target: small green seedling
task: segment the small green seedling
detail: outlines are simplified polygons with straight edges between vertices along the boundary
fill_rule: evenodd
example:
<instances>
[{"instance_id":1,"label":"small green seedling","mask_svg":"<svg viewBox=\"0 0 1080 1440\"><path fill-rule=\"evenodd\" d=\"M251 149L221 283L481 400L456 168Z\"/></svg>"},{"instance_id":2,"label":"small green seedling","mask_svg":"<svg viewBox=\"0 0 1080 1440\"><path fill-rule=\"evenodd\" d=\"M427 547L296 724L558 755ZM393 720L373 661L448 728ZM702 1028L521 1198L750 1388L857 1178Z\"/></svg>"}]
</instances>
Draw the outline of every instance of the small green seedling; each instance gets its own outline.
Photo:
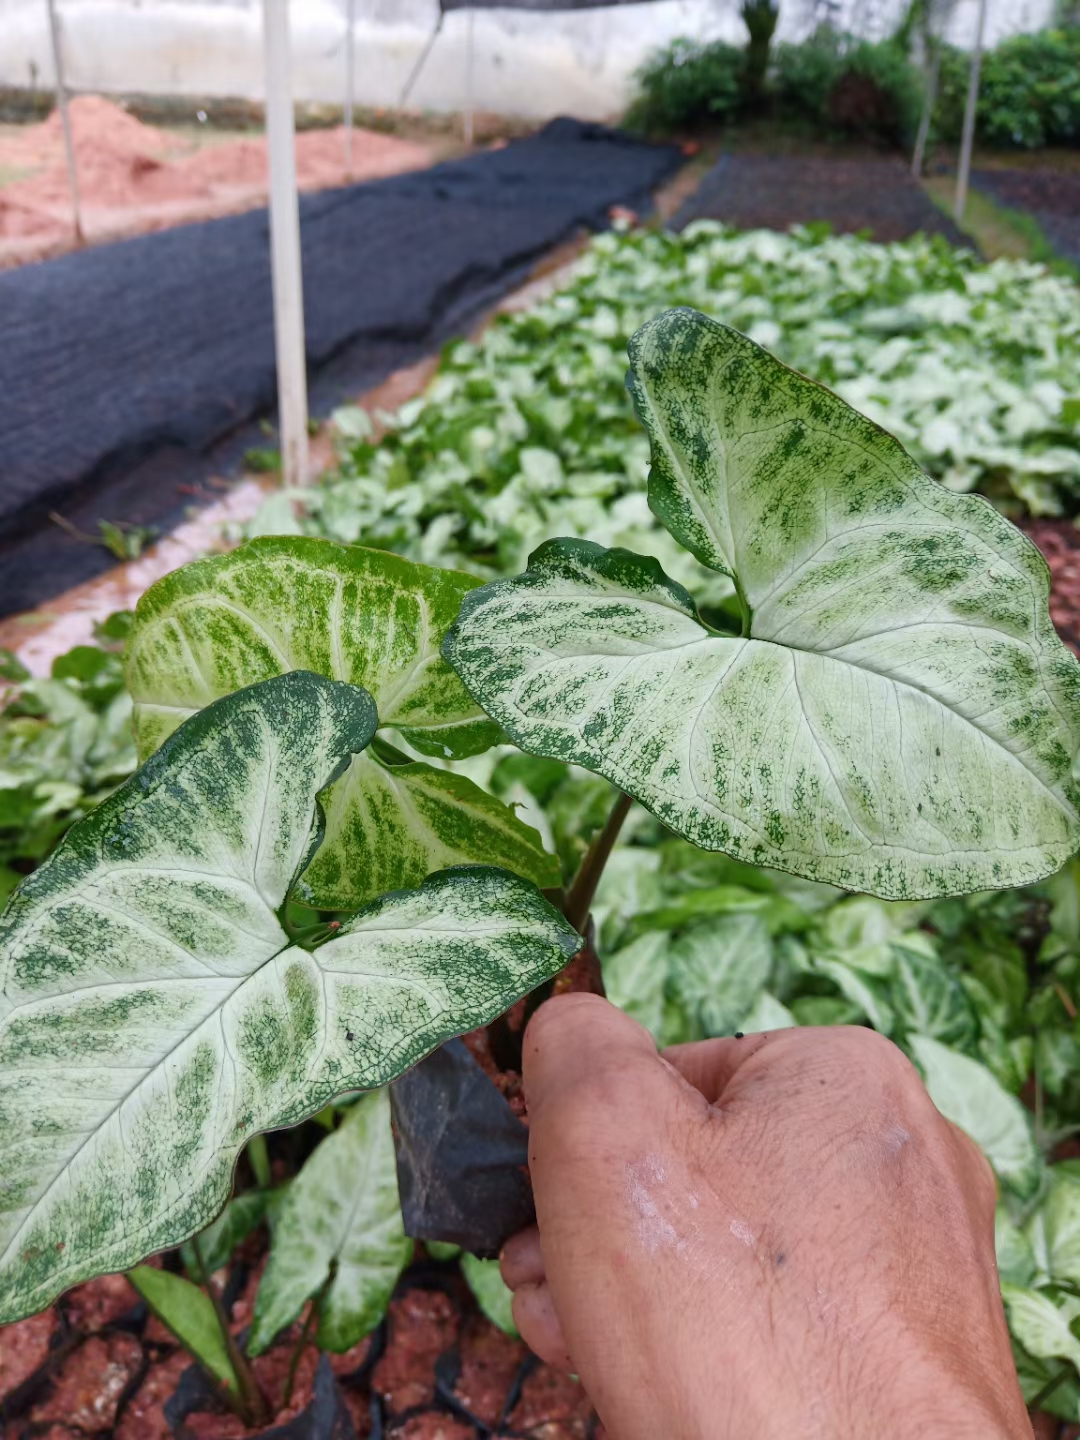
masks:
<instances>
[{"instance_id":1,"label":"small green seedling","mask_svg":"<svg viewBox=\"0 0 1080 1440\"><path fill-rule=\"evenodd\" d=\"M674 537L734 590L731 630L704 623L690 594L649 558L572 539L543 545L521 577L488 584L377 552L294 536L258 540L165 577L140 602L125 654L142 769L83 821L14 895L0 922L0 1323L34 1313L71 1285L202 1235L188 1270L199 1281L272 1203L238 1197L218 1222L244 1144L269 1189L257 1137L321 1113L333 1128L274 1208L273 1242L249 1343L261 1351L306 1305L323 1348L348 1348L378 1319L409 1251L398 1210L384 1086L449 1037L487 1023L558 972L579 949L598 880L631 797L695 845L876 896L905 899L1024 884L1057 870L1080 844L1074 759L1080 737L1080 669L1049 623L1047 569L1034 547L983 500L942 490L883 431L731 329L678 310L649 323L631 342L632 392L653 446L649 504ZM531 754L587 767L624 792L565 893L559 864L515 811L445 764L509 740ZM246 1364L180 1276L138 1269L134 1282L252 1416ZM491 1271L471 1268L487 1309L509 1323ZM636 925L644 958L663 916L645 909ZM722 898L705 891L687 899L687 913ZM339 1111L325 1107L356 1091L375 1091ZM746 935L768 936L748 912Z\"/></svg>"}]
</instances>

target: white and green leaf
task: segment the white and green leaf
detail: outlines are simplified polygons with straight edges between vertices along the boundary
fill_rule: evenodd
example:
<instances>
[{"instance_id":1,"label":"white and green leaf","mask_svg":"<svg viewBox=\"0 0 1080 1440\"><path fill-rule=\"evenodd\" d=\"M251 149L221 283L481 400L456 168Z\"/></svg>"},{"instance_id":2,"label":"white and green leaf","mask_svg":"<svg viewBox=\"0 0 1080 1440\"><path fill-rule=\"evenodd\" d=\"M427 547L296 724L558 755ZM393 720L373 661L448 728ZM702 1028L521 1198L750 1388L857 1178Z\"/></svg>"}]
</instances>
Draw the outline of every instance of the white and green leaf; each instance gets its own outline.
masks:
<instances>
[{"instance_id":1,"label":"white and green leaf","mask_svg":"<svg viewBox=\"0 0 1080 1440\"><path fill-rule=\"evenodd\" d=\"M317 1344L323 1349L341 1353L359 1342L381 1320L400 1273L412 1255L413 1243L405 1234L400 1207L388 1096L384 1089L357 1100L339 1128L320 1143L295 1178L275 1226L269 1258L257 1294L248 1350L254 1356L265 1350L277 1334L296 1319L306 1301L318 1295Z\"/></svg>"},{"instance_id":2,"label":"white and green leaf","mask_svg":"<svg viewBox=\"0 0 1080 1440\"><path fill-rule=\"evenodd\" d=\"M797 1022L793 1014L786 1006L767 991L762 991L758 996L751 1010L740 1023L740 1030L745 1034L757 1034L796 1026Z\"/></svg>"},{"instance_id":3,"label":"white and green leaf","mask_svg":"<svg viewBox=\"0 0 1080 1440\"><path fill-rule=\"evenodd\" d=\"M732 1033L751 1010L770 977L773 956L769 932L762 918L754 913L736 913L719 916L714 923L692 927L670 945L670 977L678 998L699 1021L704 1036L719 1036Z\"/></svg>"},{"instance_id":4,"label":"white and green leaf","mask_svg":"<svg viewBox=\"0 0 1080 1440\"><path fill-rule=\"evenodd\" d=\"M440 655L439 645L464 596L480 582L466 574L417 564L389 553L310 537L260 537L231 552L186 564L154 584L140 599L125 654L126 677L135 705L133 724L140 756L149 755L182 720L224 694L293 669L307 670L365 688L374 697L381 727L396 727L419 752L443 757L472 755L494 744L499 734Z\"/></svg>"},{"instance_id":5,"label":"white and green leaf","mask_svg":"<svg viewBox=\"0 0 1080 1440\"><path fill-rule=\"evenodd\" d=\"M634 941L603 958L602 969L608 999L647 1029L659 1043L664 1034L665 1005L670 965L671 938L666 932L648 931Z\"/></svg>"},{"instance_id":6,"label":"white and green leaf","mask_svg":"<svg viewBox=\"0 0 1080 1440\"><path fill-rule=\"evenodd\" d=\"M705 564L732 577L742 600L743 634L723 634L702 623L690 594L647 558L581 541L553 541L536 551L525 574L469 593L442 649L474 696L524 750L592 768L642 802L673 830L706 849L888 898L910 899L1028 883L1057 869L1080 844L1079 793L1071 768L1080 740L1080 667L1055 634L1048 614L1048 569L1034 546L981 498L954 494L933 483L895 440L828 391L786 368L742 335L692 312L673 310L646 325L631 342L632 391L652 443L651 506L670 531Z\"/></svg>"},{"instance_id":7,"label":"white and green leaf","mask_svg":"<svg viewBox=\"0 0 1080 1440\"><path fill-rule=\"evenodd\" d=\"M1058 1302L1043 1292L1005 1282L1001 1286L1012 1334L1031 1355L1039 1359L1068 1360L1080 1370L1080 1343L1072 1327L1080 1317L1080 1299L1067 1295Z\"/></svg>"},{"instance_id":8,"label":"white and green leaf","mask_svg":"<svg viewBox=\"0 0 1080 1440\"><path fill-rule=\"evenodd\" d=\"M562 876L557 858L546 851L537 831L520 820L513 810L463 775L419 762L387 764L367 753L357 756L341 779L322 797L326 813L325 840L297 886L298 897L322 909L349 910L391 889L417 884L434 871L462 863L500 864L543 888L558 886Z\"/></svg>"},{"instance_id":9,"label":"white and green leaf","mask_svg":"<svg viewBox=\"0 0 1080 1440\"><path fill-rule=\"evenodd\" d=\"M233 1197L212 1223L183 1245L181 1252L185 1269L194 1280L201 1281L204 1273L211 1275L229 1262L237 1246L244 1241L283 1198L281 1189L254 1189Z\"/></svg>"},{"instance_id":10,"label":"white and green leaf","mask_svg":"<svg viewBox=\"0 0 1080 1440\"><path fill-rule=\"evenodd\" d=\"M502 1279L500 1263L497 1259L485 1260L466 1252L461 1257L461 1270L482 1312L491 1323L508 1335L517 1338L519 1333L513 1319L512 1308L513 1294Z\"/></svg>"},{"instance_id":11,"label":"white and green leaf","mask_svg":"<svg viewBox=\"0 0 1080 1440\"><path fill-rule=\"evenodd\" d=\"M1051 1167L1049 1189L1025 1226L1025 1233L1040 1273L1046 1279L1080 1285L1080 1171L1074 1162L1063 1162Z\"/></svg>"},{"instance_id":12,"label":"white and green leaf","mask_svg":"<svg viewBox=\"0 0 1080 1440\"><path fill-rule=\"evenodd\" d=\"M1027 1113L1019 1100L1004 1089L992 1073L979 1062L925 1035L910 1035L909 1044L923 1075L929 1095L942 1114L970 1136L982 1149L1001 1181L1022 1197L1029 1197L1038 1187L1043 1169Z\"/></svg>"},{"instance_id":13,"label":"white and green leaf","mask_svg":"<svg viewBox=\"0 0 1080 1440\"><path fill-rule=\"evenodd\" d=\"M889 992L891 1002L904 1029L928 1035L946 1044L961 1046L973 1038L976 1028L974 1013L966 992L956 976L943 960L933 937L923 931L912 931L899 939L893 947L894 967Z\"/></svg>"},{"instance_id":14,"label":"white and green leaf","mask_svg":"<svg viewBox=\"0 0 1080 1440\"><path fill-rule=\"evenodd\" d=\"M841 993L857 1010L856 1019L864 1017L882 1034L891 1035L894 1026L895 1018L883 983L847 963L843 957L828 953L813 957L813 969L833 982Z\"/></svg>"},{"instance_id":15,"label":"white and green leaf","mask_svg":"<svg viewBox=\"0 0 1080 1440\"><path fill-rule=\"evenodd\" d=\"M489 747L499 736L439 653L440 640L467 592L478 583L470 576L407 562L394 555L312 539L277 536L254 541L229 554L194 562L163 578L141 598L126 655L127 677L135 702L133 722L141 754L148 754L180 721L220 695L298 667L364 687L375 697L381 727L392 727L423 754L465 756ZM413 885L440 868L459 863L499 864L544 887L558 885L561 872L533 829L467 779L421 764L388 766L369 752L357 758L324 798L327 833L316 863L304 879L303 898L318 909L353 910L388 890Z\"/></svg>"},{"instance_id":16,"label":"white and green leaf","mask_svg":"<svg viewBox=\"0 0 1080 1440\"><path fill-rule=\"evenodd\" d=\"M364 909L314 953L292 944L278 915L320 832L318 793L371 738L376 714L366 691L295 670L216 702L183 725L130 780L70 832L55 854L17 889L0 921L0 1324L40 1309L67 1287L96 1274L122 1269L205 1228L226 1201L238 1152L254 1133L298 1122L344 1092L383 1085L449 1036L487 1022L564 965L581 942L533 886L505 872L478 866L442 872L419 889L393 893Z\"/></svg>"},{"instance_id":17,"label":"white and green leaf","mask_svg":"<svg viewBox=\"0 0 1080 1440\"><path fill-rule=\"evenodd\" d=\"M995 1211L995 1253L999 1277L1003 1281L1022 1286L1029 1286L1035 1279L1038 1269L1033 1249L1024 1231L1013 1219L1007 1206L999 1203Z\"/></svg>"}]
</instances>

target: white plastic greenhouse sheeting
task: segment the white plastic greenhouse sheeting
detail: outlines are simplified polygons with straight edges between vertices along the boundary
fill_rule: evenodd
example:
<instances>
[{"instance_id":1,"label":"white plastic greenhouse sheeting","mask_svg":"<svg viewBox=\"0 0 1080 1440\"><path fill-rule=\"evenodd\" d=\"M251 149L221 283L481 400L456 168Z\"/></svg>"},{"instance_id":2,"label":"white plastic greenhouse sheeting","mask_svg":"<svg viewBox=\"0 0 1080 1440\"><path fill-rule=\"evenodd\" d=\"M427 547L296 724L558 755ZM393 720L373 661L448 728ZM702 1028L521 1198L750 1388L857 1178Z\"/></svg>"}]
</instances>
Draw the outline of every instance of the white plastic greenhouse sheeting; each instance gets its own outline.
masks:
<instances>
[{"instance_id":1,"label":"white plastic greenhouse sheeting","mask_svg":"<svg viewBox=\"0 0 1080 1440\"><path fill-rule=\"evenodd\" d=\"M410 98L414 106L453 111L465 106L466 39L471 12L475 34L474 101L478 109L543 117L563 111L593 119L617 113L628 97L632 73L649 50L677 35L718 36L738 42L745 38L736 0L657 0L654 4L549 15L509 10L451 13ZM263 74L260 0L58 0L63 23L66 75L73 90L262 97ZM356 0L356 97L359 104L393 106L437 16L437 0ZM341 102L344 82L345 0L291 0L294 90L297 99ZM45 0L0 0L0 84L26 86L35 66L38 84L49 85L52 77ZM1053 0L990 0L987 43L1015 30L1035 28L1049 20ZM846 21L876 34L886 30L903 8L904 0L841 0ZM812 9L811 0L781 0L780 37L800 38ZM975 25L976 0L958 0L950 38L968 44Z\"/></svg>"}]
</instances>

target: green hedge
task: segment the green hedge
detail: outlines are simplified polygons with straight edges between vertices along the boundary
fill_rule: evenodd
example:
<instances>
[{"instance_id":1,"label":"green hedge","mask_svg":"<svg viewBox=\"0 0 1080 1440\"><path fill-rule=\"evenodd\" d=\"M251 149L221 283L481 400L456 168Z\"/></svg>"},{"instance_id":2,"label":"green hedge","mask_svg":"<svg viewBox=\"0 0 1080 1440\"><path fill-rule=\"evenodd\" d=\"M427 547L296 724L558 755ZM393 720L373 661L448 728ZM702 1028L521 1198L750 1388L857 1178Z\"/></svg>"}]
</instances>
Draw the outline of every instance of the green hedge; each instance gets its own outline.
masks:
<instances>
[{"instance_id":1,"label":"green hedge","mask_svg":"<svg viewBox=\"0 0 1080 1440\"><path fill-rule=\"evenodd\" d=\"M922 78L899 46L890 41L875 43L857 39L823 24L802 44L781 44L775 48L772 71L773 96L781 112L811 122L819 129L903 144L911 138L917 128L923 93Z\"/></svg>"},{"instance_id":2,"label":"green hedge","mask_svg":"<svg viewBox=\"0 0 1080 1440\"><path fill-rule=\"evenodd\" d=\"M822 25L804 42L774 46L766 95L776 114L811 125L819 133L857 136L906 146L915 135L924 93L923 77L898 39L871 43ZM1080 28L1061 28L1014 36L984 55L976 131L981 143L1000 148L1080 144ZM664 133L737 118L746 106L746 51L720 41L706 43L680 38L651 55L638 73L639 93L626 117L630 126L650 132ZM955 143L960 134L970 64L967 53L948 46L943 55L933 133L941 140Z\"/></svg>"},{"instance_id":3,"label":"green hedge","mask_svg":"<svg viewBox=\"0 0 1080 1440\"><path fill-rule=\"evenodd\" d=\"M1051 145L1074 146L1080 143L1080 28L1039 31L1010 38L983 56L977 117L977 135L982 142L993 147L1035 149ZM969 55L950 47L943 56L940 94L935 117L935 129L941 139L952 141L959 137L968 82Z\"/></svg>"},{"instance_id":4,"label":"green hedge","mask_svg":"<svg viewBox=\"0 0 1080 1440\"><path fill-rule=\"evenodd\" d=\"M684 38L678 38L651 55L637 73L639 92L624 120L629 127L652 133L662 133L693 127L709 121L729 120L736 114L742 92L743 50L720 41L705 43Z\"/></svg>"},{"instance_id":5,"label":"green hedge","mask_svg":"<svg viewBox=\"0 0 1080 1440\"><path fill-rule=\"evenodd\" d=\"M900 48L889 42L869 43L822 26L802 45L782 44L774 48L766 96L782 114L812 123L817 130L906 143L917 125L922 95L921 79ZM746 52L719 40L706 43L681 38L651 55L637 74L639 92L625 119L631 127L654 133L664 133L737 118L751 94L746 82Z\"/></svg>"}]
</instances>

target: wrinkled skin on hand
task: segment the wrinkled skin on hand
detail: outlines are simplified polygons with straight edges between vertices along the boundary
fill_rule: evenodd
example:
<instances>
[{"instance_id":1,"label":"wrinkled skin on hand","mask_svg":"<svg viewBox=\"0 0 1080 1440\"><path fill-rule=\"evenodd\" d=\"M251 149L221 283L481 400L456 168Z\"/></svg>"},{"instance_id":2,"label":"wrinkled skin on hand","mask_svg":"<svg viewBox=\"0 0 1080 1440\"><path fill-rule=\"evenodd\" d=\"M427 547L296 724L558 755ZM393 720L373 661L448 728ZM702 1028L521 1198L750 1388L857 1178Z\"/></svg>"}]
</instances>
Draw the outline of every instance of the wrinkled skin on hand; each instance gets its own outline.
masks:
<instances>
[{"instance_id":1,"label":"wrinkled skin on hand","mask_svg":"<svg viewBox=\"0 0 1080 1440\"><path fill-rule=\"evenodd\" d=\"M796 1029L675 1047L660 1055L642 1028L599 997L571 994L541 1006L525 1035L524 1079L530 1118L530 1157L539 1228L523 1232L507 1244L502 1264L521 1334L540 1357L578 1372L613 1440L882 1440L1032 1437L1013 1365L994 1256L995 1179L977 1147L936 1111L914 1067L891 1042L863 1028Z\"/></svg>"}]
</instances>

